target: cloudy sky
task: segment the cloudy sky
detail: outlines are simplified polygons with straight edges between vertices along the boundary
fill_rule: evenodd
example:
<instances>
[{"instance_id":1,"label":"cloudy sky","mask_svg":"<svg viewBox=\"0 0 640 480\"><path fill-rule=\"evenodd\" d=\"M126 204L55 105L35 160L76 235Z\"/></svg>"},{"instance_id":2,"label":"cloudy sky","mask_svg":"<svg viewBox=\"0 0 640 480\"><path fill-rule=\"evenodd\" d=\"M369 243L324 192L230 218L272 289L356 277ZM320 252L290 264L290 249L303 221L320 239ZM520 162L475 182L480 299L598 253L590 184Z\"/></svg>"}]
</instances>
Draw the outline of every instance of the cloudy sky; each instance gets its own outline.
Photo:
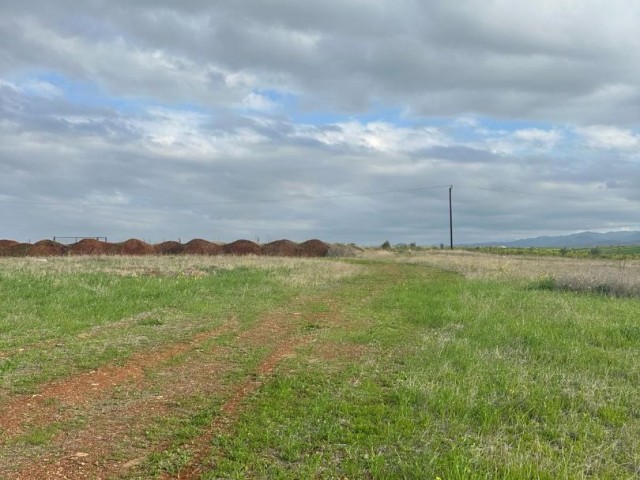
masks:
<instances>
[{"instance_id":1,"label":"cloudy sky","mask_svg":"<svg viewBox=\"0 0 640 480\"><path fill-rule=\"evenodd\" d=\"M431 245L448 242L448 190L453 185L455 242L505 240L541 235L640 228L640 3L635 0L321 0L136 0L27 0L0 4L0 237L24 241L59 236L105 236L114 241L135 237L153 241L199 237L224 241L245 238L262 242L283 238L301 241L309 238L374 245L386 241Z\"/></svg>"}]
</instances>

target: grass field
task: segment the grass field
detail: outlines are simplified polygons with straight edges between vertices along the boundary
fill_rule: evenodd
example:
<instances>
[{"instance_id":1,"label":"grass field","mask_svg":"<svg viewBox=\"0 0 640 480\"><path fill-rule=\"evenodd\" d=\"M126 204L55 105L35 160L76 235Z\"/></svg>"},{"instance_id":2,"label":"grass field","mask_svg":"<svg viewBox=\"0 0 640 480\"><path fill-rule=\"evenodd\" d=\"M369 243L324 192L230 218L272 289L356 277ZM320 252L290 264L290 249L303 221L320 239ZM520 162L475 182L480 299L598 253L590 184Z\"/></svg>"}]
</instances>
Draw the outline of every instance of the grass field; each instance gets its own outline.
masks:
<instances>
[{"instance_id":1,"label":"grass field","mask_svg":"<svg viewBox=\"0 0 640 480\"><path fill-rule=\"evenodd\" d=\"M640 477L640 420L640 267L632 261L506 257L479 253L426 251L412 254L374 253L360 259L298 259L202 257L0 259L0 478L290 478L551 479L566 478L631 479Z\"/></svg>"},{"instance_id":2,"label":"grass field","mask_svg":"<svg viewBox=\"0 0 640 480\"><path fill-rule=\"evenodd\" d=\"M468 250L473 252L488 253L502 255L525 255L548 256L558 256L570 258L599 258L635 260L640 259L640 245L623 245L619 246L601 246L585 248L562 248L540 247L469 247Z\"/></svg>"}]
</instances>

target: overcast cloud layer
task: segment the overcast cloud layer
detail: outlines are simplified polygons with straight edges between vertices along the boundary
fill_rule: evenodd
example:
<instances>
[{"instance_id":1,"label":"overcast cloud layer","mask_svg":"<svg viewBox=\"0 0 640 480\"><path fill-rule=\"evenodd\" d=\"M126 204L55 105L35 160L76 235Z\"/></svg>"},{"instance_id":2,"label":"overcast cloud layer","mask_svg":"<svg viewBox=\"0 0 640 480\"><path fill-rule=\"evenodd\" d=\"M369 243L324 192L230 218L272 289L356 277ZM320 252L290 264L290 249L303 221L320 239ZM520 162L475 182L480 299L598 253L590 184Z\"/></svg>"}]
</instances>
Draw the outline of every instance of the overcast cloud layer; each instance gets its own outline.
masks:
<instances>
[{"instance_id":1,"label":"overcast cloud layer","mask_svg":"<svg viewBox=\"0 0 640 480\"><path fill-rule=\"evenodd\" d=\"M133 237L156 241L199 237L224 241L246 238L263 242L283 238L379 244L385 240L429 245L448 242L448 187L453 184L455 241L474 242L591 230L640 229L640 3L634 0L528 1L287 0L171 1L32 0L0 4L0 237L26 241L57 236L106 236L115 241Z\"/></svg>"}]
</instances>

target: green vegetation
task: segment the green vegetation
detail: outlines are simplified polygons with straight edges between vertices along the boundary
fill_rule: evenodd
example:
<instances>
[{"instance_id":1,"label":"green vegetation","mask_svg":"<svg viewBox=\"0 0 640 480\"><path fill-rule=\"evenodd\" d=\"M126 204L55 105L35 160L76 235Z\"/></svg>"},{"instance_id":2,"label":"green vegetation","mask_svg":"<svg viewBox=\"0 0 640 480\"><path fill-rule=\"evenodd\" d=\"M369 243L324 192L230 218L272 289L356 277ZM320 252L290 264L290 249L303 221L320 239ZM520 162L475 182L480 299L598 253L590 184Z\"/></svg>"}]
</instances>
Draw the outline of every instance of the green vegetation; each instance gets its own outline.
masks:
<instances>
[{"instance_id":1,"label":"green vegetation","mask_svg":"<svg viewBox=\"0 0 640 480\"><path fill-rule=\"evenodd\" d=\"M640 391L638 301L615 301L614 316L610 299L527 290L521 285L511 287L486 281L466 282L454 274L438 273L417 267L400 266L396 272L385 270L382 276L392 281L376 296L362 299L362 291L375 287L376 279L359 279L343 292L345 297L358 299L348 306L348 322L337 331L325 332L324 341L335 342L336 350L367 352L353 358L348 354L320 362L312 351L290 362L279 376L257 395L233 432L216 439L215 461L219 468L204 478L231 477L283 478L340 477L469 479L474 478L635 478L640 468L640 447L634 439L640 428L640 416L636 399Z\"/></svg>"},{"instance_id":2,"label":"green vegetation","mask_svg":"<svg viewBox=\"0 0 640 480\"><path fill-rule=\"evenodd\" d=\"M632 245L628 246L604 246L585 248L549 248L531 247L527 248L501 247L484 247L462 248L466 250L487 253L505 255L523 255L546 256L559 256L571 258L594 258L617 259L640 259L640 245Z\"/></svg>"},{"instance_id":3,"label":"green vegetation","mask_svg":"<svg viewBox=\"0 0 640 480\"><path fill-rule=\"evenodd\" d=\"M242 322L252 321L259 312L279 304L296 293L294 289L285 291L267 270L234 269L198 277L126 276L101 273L40 275L19 272L0 274L0 352L6 352L5 358L0 358L0 387L5 391L27 391L42 382L83 370L90 370L107 363L123 362L135 352L155 348L168 342L186 340L196 333L219 325L232 315Z\"/></svg>"},{"instance_id":4,"label":"green vegetation","mask_svg":"<svg viewBox=\"0 0 640 480\"><path fill-rule=\"evenodd\" d=\"M160 274L131 276L112 273L111 263L92 271L53 272L13 269L0 274L1 409L21 391L38 391L44 381L64 378L106 364L124 365L133 354L188 340L200 332L226 326L228 330L148 368L137 384L123 384L96 400L69 407L51 400L42 406L56 410L50 423L35 419L13 440L0 444L0 458L11 458L11 468L0 460L0 477L44 454L72 456L58 440L60 432L77 439L90 425L92 437L120 438L101 412L123 412L123 440L110 447L110 465L135 460L127 469L112 471L114 477L153 478L195 468L202 478L406 478L451 479L590 478L633 479L640 475L640 300L557 290L549 280L472 278L387 254L379 260L322 261L201 268L197 276L176 275L165 263ZM138 401L164 405L141 416L134 407ZM272 371L264 367L275 358Z\"/></svg>"}]
</instances>

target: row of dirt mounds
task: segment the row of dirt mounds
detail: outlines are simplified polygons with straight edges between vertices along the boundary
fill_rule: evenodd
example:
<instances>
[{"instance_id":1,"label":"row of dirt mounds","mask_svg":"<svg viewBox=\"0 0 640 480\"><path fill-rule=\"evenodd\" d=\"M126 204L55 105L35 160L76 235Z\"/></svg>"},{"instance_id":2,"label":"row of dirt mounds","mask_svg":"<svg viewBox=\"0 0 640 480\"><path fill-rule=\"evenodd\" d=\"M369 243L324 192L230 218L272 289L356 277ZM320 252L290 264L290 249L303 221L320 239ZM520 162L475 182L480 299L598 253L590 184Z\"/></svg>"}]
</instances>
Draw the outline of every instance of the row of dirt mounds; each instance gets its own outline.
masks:
<instances>
[{"instance_id":1,"label":"row of dirt mounds","mask_svg":"<svg viewBox=\"0 0 640 480\"><path fill-rule=\"evenodd\" d=\"M69 255L237 255L256 255L298 257L324 257L330 254L331 245L316 239L298 243L288 240L279 240L261 245L248 240L238 240L225 244L199 239L194 239L186 243L167 241L153 245L137 239L131 239L118 243L111 243L93 239L82 239L76 243L68 245L50 240L42 240L35 243L21 243L11 240L0 240L0 256L11 257L45 257Z\"/></svg>"}]
</instances>

